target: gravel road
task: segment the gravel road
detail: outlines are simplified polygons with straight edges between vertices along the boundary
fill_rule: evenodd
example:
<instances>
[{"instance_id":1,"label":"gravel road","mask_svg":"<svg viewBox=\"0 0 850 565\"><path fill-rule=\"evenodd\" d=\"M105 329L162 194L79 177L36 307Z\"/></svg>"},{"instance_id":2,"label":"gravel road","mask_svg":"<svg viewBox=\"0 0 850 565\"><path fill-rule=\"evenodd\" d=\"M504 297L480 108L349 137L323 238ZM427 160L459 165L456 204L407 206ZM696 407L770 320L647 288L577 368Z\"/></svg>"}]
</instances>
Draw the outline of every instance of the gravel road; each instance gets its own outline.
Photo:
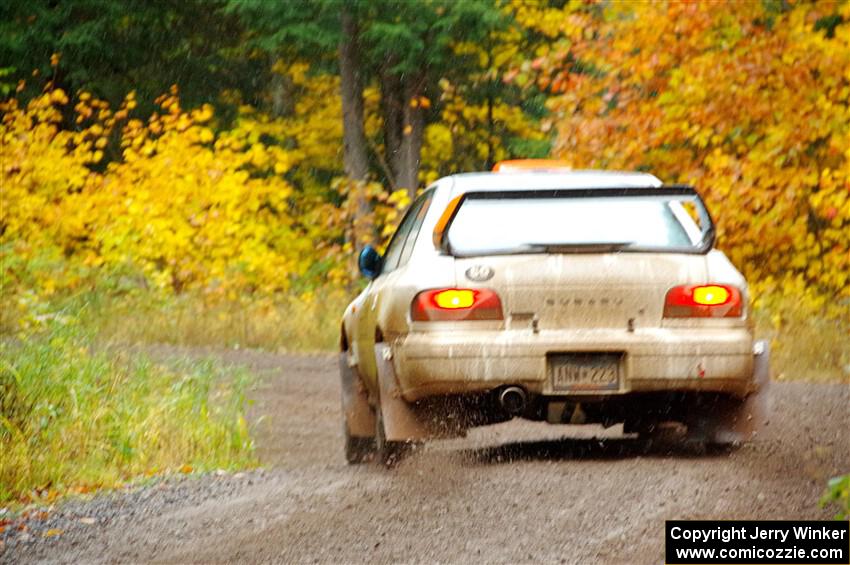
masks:
<instances>
[{"instance_id":1,"label":"gravel road","mask_svg":"<svg viewBox=\"0 0 850 565\"><path fill-rule=\"evenodd\" d=\"M247 351L177 350L190 355L215 355L225 362L244 363L264 375L252 412L258 429L258 451L265 468L256 471L174 479L131 491L67 502L40 520L31 518L24 533L13 526L1 535L0 562L296 562L300 563L447 562L663 563L664 519L827 519L831 515L816 504L827 478L850 469L850 386L774 382L772 423L759 439L733 452L704 454L668 447L652 447L600 428L557 427L516 421L475 431L466 439L430 443L391 471L374 464L352 467L343 463L336 364L333 356L289 356ZM61 534L44 537L51 530L61 530Z\"/></svg>"}]
</instances>

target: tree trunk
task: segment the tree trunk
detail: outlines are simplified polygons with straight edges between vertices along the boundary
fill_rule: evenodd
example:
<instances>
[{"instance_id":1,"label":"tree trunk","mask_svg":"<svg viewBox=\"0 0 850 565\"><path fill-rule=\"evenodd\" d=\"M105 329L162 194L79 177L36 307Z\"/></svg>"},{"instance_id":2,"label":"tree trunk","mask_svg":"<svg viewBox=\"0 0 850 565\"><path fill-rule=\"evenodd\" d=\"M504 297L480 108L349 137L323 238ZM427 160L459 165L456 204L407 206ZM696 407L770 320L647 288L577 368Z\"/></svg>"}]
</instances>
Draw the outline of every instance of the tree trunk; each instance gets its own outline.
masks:
<instances>
[{"instance_id":1,"label":"tree trunk","mask_svg":"<svg viewBox=\"0 0 850 565\"><path fill-rule=\"evenodd\" d=\"M389 181L393 188L398 187L398 175L400 168L401 146L404 124L403 120L404 94L401 81L397 75L391 71L394 61L390 59L382 70L381 75L381 107L383 116L384 148L385 161L389 169Z\"/></svg>"},{"instance_id":2,"label":"tree trunk","mask_svg":"<svg viewBox=\"0 0 850 565\"><path fill-rule=\"evenodd\" d=\"M367 144L364 127L363 94L358 39L358 24L349 2L344 2L341 8L341 37L339 47L339 60L341 84L341 96L343 120L343 161L345 173L348 178L347 197L351 220L345 237L352 248L351 259L349 266L353 281L358 277L357 255L356 251L372 239L371 211L366 191L366 183L369 171Z\"/></svg>"},{"instance_id":3,"label":"tree trunk","mask_svg":"<svg viewBox=\"0 0 850 565\"><path fill-rule=\"evenodd\" d=\"M399 154L399 167L397 175L397 184L399 188L406 188L411 198L414 199L418 185L418 177L425 122L425 110L421 104L421 98L425 83L424 75L414 76L405 86L405 103L403 109L403 119L402 136Z\"/></svg>"},{"instance_id":4,"label":"tree trunk","mask_svg":"<svg viewBox=\"0 0 850 565\"><path fill-rule=\"evenodd\" d=\"M487 156L484 170L488 171L492 169L495 163L494 133L495 125L493 116L495 80L490 72L493 59L493 48L492 35L488 33L486 42L487 50L486 68L487 70L486 76L487 101Z\"/></svg>"},{"instance_id":5,"label":"tree trunk","mask_svg":"<svg viewBox=\"0 0 850 565\"><path fill-rule=\"evenodd\" d=\"M341 19L342 33L339 48L339 59L341 83L341 95L343 119L344 169L346 174L351 180L360 181L366 180L368 173L368 165L367 146L364 128L363 94L360 67L357 22L347 2L342 7Z\"/></svg>"},{"instance_id":6,"label":"tree trunk","mask_svg":"<svg viewBox=\"0 0 850 565\"><path fill-rule=\"evenodd\" d=\"M293 91L294 85L290 77L284 74L275 72L272 75L270 83L271 98L270 105L270 112L272 116L277 117L291 116L294 109L294 100Z\"/></svg>"},{"instance_id":7,"label":"tree trunk","mask_svg":"<svg viewBox=\"0 0 850 565\"><path fill-rule=\"evenodd\" d=\"M493 109L494 103L492 90L492 86L488 87L487 100L487 156L484 170L488 171L491 170L494 165L495 154L494 147L494 126Z\"/></svg>"}]
</instances>

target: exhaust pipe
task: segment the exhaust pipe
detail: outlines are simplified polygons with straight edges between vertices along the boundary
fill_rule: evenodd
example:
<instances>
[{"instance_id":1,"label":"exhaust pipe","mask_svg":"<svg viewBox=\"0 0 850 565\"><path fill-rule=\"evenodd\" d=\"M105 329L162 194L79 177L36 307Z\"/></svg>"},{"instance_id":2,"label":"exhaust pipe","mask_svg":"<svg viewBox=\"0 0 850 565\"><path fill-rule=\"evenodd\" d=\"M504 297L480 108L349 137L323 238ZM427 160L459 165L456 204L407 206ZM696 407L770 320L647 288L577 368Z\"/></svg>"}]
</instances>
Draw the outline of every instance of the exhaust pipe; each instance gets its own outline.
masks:
<instances>
[{"instance_id":1,"label":"exhaust pipe","mask_svg":"<svg viewBox=\"0 0 850 565\"><path fill-rule=\"evenodd\" d=\"M525 411L527 398L526 397L526 392L521 388L517 386L510 386L503 389L499 395L499 400L500 404L505 411L512 416L519 415Z\"/></svg>"}]
</instances>

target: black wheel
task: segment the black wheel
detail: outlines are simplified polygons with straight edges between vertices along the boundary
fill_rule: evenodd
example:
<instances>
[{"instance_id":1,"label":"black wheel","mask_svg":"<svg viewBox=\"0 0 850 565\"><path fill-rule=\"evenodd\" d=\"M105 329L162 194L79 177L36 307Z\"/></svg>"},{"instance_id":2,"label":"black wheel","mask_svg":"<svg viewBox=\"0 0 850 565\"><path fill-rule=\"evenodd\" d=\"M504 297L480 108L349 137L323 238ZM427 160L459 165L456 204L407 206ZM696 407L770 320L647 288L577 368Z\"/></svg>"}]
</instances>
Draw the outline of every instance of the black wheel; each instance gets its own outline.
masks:
<instances>
[{"instance_id":1,"label":"black wheel","mask_svg":"<svg viewBox=\"0 0 850 565\"><path fill-rule=\"evenodd\" d=\"M373 416L374 412L368 403L368 399L361 380L355 368L350 365L347 352L343 351L339 356L339 364L341 383L341 400L342 422L345 458L348 464L359 464L372 460L375 453L375 440L373 436L374 429ZM357 435L352 435L352 425Z\"/></svg>"},{"instance_id":2,"label":"black wheel","mask_svg":"<svg viewBox=\"0 0 850 565\"><path fill-rule=\"evenodd\" d=\"M379 404L376 410L376 419L375 450L378 462L388 467L396 465L412 452L416 445L414 442L400 441L391 441L387 440L383 421L382 411Z\"/></svg>"},{"instance_id":3,"label":"black wheel","mask_svg":"<svg viewBox=\"0 0 850 565\"><path fill-rule=\"evenodd\" d=\"M709 409L704 409L687 420L687 438L694 442L702 442L708 450L728 450L739 446L748 439L748 434L740 431L739 426L747 427L749 415L746 410L746 400L730 398L723 398L711 405Z\"/></svg>"},{"instance_id":4,"label":"black wheel","mask_svg":"<svg viewBox=\"0 0 850 565\"><path fill-rule=\"evenodd\" d=\"M726 431L721 424L708 420L704 420L694 424L688 425L688 431L686 437L686 441L694 445L702 445L704 450L714 452L731 450L740 446L742 441L733 433Z\"/></svg>"},{"instance_id":5,"label":"black wheel","mask_svg":"<svg viewBox=\"0 0 850 565\"><path fill-rule=\"evenodd\" d=\"M659 429L659 424L656 420L648 419L636 419L634 420L626 420L623 424L623 432L629 434L637 433L640 439L651 439L653 435L658 433Z\"/></svg>"},{"instance_id":6,"label":"black wheel","mask_svg":"<svg viewBox=\"0 0 850 565\"><path fill-rule=\"evenodd\" d=\"M350 435L347 423L343 419L344 448L346 460L348 464L361 464L372 460L376 452L376 442L374 437L358 437Z\"/></svg>"},{"instance_id":7,"label":"black wheel","mask_svg":"<svg viewBox=\"0 0 850 565\"><path fill-rule=\"evenodd\" d=\"M643 420L645 421L634 422L629 426L624 427L628 433L637 433L639 441L646 452L669 451L676 451L683 448L688 451L701 451L697 444L690 438L683 424L675 421Z\"/></svg>"},{"instance_id":8,"label":"black wheel","mask_svg":"<svg viewBox=\"0 0 850 565\"><path fill-rule=\"evenodd\" d=\"M637 433L639 441L649 445L665 442L669 440L669 433L662 427L658 421L650 419L624 421L624 433Z\"/></svg>"}]
</instances>

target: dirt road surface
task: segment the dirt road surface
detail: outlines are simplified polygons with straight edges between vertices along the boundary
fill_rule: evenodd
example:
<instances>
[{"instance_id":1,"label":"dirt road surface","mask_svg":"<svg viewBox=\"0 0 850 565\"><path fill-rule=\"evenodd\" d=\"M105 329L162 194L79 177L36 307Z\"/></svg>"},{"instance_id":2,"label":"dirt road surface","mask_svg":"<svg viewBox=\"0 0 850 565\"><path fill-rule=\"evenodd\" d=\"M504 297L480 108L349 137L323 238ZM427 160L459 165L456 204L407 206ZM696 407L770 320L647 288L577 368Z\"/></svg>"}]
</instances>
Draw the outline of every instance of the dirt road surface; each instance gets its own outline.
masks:
<instances>
[{"instance_id":1,"label":"dirt road surface","mask_svg":"<svg viewBox=\"0 0 850 565\"><path fill-rule=\"evenodd\" d=\"M827 519L832 514L816 504L828 477L850 470L850 386L774 382L772 423L759 439L733 452L703 454L667 447L652 447L598 428L556 427L517 421L475 431L466 439L431 443L391 471L374 464L347 467L342 457L338 380L334 356L290 356L253 352L182 350L184 354L217 356L223 362L247 364L264 376L252 412L258 428L258 448L264 469L245 473L191 477L63 505L42 522L31 524L26 536L6 531L0 562L273 562L306 563L449 562L663 563L665 519ZM49 529L62 530L60 535L43 537Z\"/></svg>"}]
</instances>

